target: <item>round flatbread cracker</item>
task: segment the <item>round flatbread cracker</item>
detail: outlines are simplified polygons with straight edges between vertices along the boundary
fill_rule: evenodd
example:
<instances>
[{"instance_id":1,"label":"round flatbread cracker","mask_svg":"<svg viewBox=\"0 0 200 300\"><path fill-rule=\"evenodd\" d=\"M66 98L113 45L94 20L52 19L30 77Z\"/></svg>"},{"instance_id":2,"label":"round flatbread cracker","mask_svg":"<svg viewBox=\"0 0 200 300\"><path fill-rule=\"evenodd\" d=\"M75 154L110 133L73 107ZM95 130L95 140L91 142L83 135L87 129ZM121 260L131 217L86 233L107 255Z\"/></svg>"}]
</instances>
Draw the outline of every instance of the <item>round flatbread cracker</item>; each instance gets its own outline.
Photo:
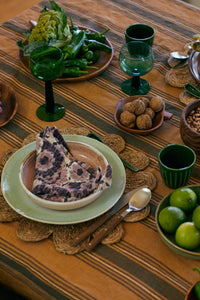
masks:
<instances>
[{"instance_id":1,"label":"round flatbread cracker","mask_svg":"<svg viewBox=\"0 0 200 300\"><path fill-rule=\"evenodd\" d=\"M187 65L183 67L178 69L170 69L170 70L166 72L165 77L166 83L174 87L184 87L185 84L188 83L194 84L195 82L195 81L191 74Z\"/></svg>"},{"instance_id":2,"label":"round flatbread cracker","mask_svg":"<svg viewBox=\"0 0 200 300\"><path fill-rule=\"evenodd\" d=\"M66 127L59 130L59 131L62 135L64 134L68 135L66 134L73 135L79 135L86 136L90 133L89 129L82 127Z\"/></svg>"},{"instance_id":3,"label":"round flatbread cracker","mask_svg":"<svg viewBox=\"0 0 200 300\"><path fill-rule=\"evenodd\" d=\"M140 170L144 170L147 166L148 168L149 163L149 159L147 155L140 151L133 150L129 151L126 151L126 150L121 153L120 152L120 156L132 165L139 169Z\"/></svg>"},{"instance_id":4,"label":"round flatbread cracker","mask_svg":"<svg viewBox=\"0 0 200 300\"><path fill-rule=\"evenodd\" d=\"M122 223L120 223L100 242L103 244L112 244L120 241L124 233L124 231ZM100 233L105 227L109 226L109 223L111 223L113 219L112 217L110 220L109 220L104 224L97 229L92 235L94 237Z\"/></svg>"},{"instance_id":5,"label":"round flatbread cracker","mask_svg":"<svg viewBox=\"0 0 200 300\"><path fill-rule=\"evenodd\" d=\"M188 91L182 91L179 96L179 98L180 102L181 102L186 105L190 103L195 100L197 100L197 98L193 96L188 93L186 92Z\"/></svg>"},{"instance_id":6,"label":"round flatbread cracker","mask_svg":"<svg viewBox=\"0 0 200 300\"><path fill-rule=\"evenodd\" d=\"M31 242L35 242L43 240L48 238L53 232L53 226L49 224L42 223L34 221L24 218L22 218L19 222L16 234L18 238L24 241Z\"/></svg>"},{"instance_id":7,"label":"round flatbread cracker","mask_svg":"<svg viewBox=\"0 0 200 300\"><path fill-rule=\"evenodd\" d=\"M125 190L124 192L126 193L134 189L144 185L147 185L150 190L154 190L157 184L157 180L154 174L150 172L142 171L135 173L127 169L126 170L126 185Z\"/></svg>"},{"instance_id":8,"label":"round flatbread cracker","mask_svg":"<svg viewBox=\"0 0 200 300\"><path fill-rule=\"evenodd\" d=\"M136 222L140 221L144 219L149 215L150 211L150 205L148 204L145 208L139 211L134 211L128 214L124 219L125 222Z\"/></svg>"},{"instance_id":9,"label":"round flatbread cracker","mask_svg":"<svg viewBox=\"0 0 200 300\"><path fill-rule=\"evenodd\" d=\"M106 134L106 135L102 137L103 142L115 152L118 154L124 150L125 148L125 141L121 136L114 134Z\"/></svg>"},{"instance_id":10,"label":"round flatbread cracker","mask_svg":"<svg viewBox=\"0 0 200 300\"><path fill-rule=\"evenodd\" d=\"M35 142L36 141L36 137L38 133L34 132L36 133L29 134L22 142L22 147L32 142Z\"/></svg>"},{"instance_id":11,"label":"round flatbread cracker","mask_svg":"<svg viewBox=\"0 0 200 300\"><path fill-rule=\"evenodd\" d=\"M79 235L86 227L87 226L82 223L81 224L69 225L61 225L56 227L53 233L53 240L56 250L62 253L67 254L75 254L80 252L84 250L87 242L89 241L89 238L83 241L76 246L72 246L72 242L75 236Z\"/></svg>"},{"instance_id":12,"label":"round flatbread cracker","mask_svg":"<svg viewBox=\"0 0 200 300\"><path fill-rule=\"evenodd\" d=\"M174 58L170 56L168 60L168 62L169 66L173 68L174 67L180 63L180 60Z\"/></svg>"},{"instance_id":13,"label":"round flatbread cracker","mask_svg":"<svg viewBox=\"0 0 200 300\"><path fill-rule=\"evenodd\" d=\"M6 201L3 196L2 191L0 188L0 222L11 222L16 221L21 219L21 215L20 215L11 208Z\"/></svg>"},{"instance_id":14,"label":"round flatbread cracker","mask_svg":"<svg viewBox=\"0 0 200 300\"><path fill-rule=\"evenodd\" d=\"M14 148L10 148L12 149L7 149L7 150L3 152L0 158L0 163L4 166L7 161L18 149Z\"/></svg>"},{"instance_id":15,"label":"round flatbread cracker","mask_svg":"<svg viewBox=\"0 0 200 300\"><path fill-rule=\"evenodd\" d=\"M124 234L124 231L122 223L120 223L100 242L105 245L116 243L119 242L122 238Z\"/></svg>"}]
</instances>

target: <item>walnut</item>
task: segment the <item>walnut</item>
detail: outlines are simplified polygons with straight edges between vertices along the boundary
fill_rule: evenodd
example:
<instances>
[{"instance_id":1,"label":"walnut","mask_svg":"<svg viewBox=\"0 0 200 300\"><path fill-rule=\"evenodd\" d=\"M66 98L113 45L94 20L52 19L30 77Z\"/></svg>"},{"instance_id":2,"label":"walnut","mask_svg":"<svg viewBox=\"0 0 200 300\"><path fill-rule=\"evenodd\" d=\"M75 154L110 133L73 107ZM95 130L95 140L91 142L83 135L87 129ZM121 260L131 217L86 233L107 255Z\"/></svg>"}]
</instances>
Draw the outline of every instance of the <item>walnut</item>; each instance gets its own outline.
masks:
<instances>
[{"instance_id":1,"label":"walnut","mask_svg":"<svg viewBox=\"0 0 200 300\"><path fill-rule=\"evenodd\" d=\"M151 118L152 120L155 116L155 113L153 109L149 107L147 107L144 113L149 115Z\"/></svg>"},{"instance_id":2,"label":"walnut","mask_svg":"<svg viewBox=\"0 0 200 300\"><path fill-rule=\"evenodd\" d=\"M120 123L129 128L133 128L135 126L136 116L132 113L128 111L125 111L121 113L120 116Z\"/></svg>"},{"instance_id":3,"label":"walnut","mask_svg":"<svg viewBox=\"0 0 200 300\"><path fill-rule=\"evenodd\" d=\"M161 97L157 96L153 97L150 101L149 106L150 107L156 112L158 112L162 110L164 106L164 103Z\"/></svg>"},{"instance_id":4,"label":"walnut","mask_svg":"<svg viewBox=\"0 0 200 300\"><path fill-rule=\"evenodd\" d=\"M132 101L132 108L135 115L139 115L143 113L144 113L145 109L145 105L143 101L139 100L135 99L137 100Z\"/></svg>"},{"instance_id":5,"label":"walnut","mask_svg":"<svg viewBox=\"0 0 200 300\"><path fill-rule=\"evenodd\" d=\"M146 109L149 105L149 99L145 97L139 97L138 100L140 100L144 102Z\"/></svg>"},{"instance_id":6,"label":"walnut","mask_svg":"<svg viewBox=\"0 0 200 300\"><path fill-rule=\"evenodd\" d=\"M124 111L127 110L130 111L131 110L131 102L126 102L128 103L125 103L122 110ZM130 109L130 110L129 110L129 109Z\"/></svg>"},{"instance_id":7,"label":"walnut","mask_svg":"<svg viewBox=\"0 0 200 300\"><path fill-rule=\"evenodd\" d=\"M146 114L141 114L143 115L139 115L136 120L136 124L138 128L138 129L147 130L145 129L150 129L152 126L152 120L150 116Z\"/></svg>"},{"instance_id":8,"label":"walnut","mask_svg":"<svg viewBox=\"0 0 200 300\"><path fill-rule=\"evenodd\" d=\"M129 102L125 103L123 107L123 111L128 111L132 113L134 113L135 107L132 102L134 101Z\"/></svg>"}]
</instances>

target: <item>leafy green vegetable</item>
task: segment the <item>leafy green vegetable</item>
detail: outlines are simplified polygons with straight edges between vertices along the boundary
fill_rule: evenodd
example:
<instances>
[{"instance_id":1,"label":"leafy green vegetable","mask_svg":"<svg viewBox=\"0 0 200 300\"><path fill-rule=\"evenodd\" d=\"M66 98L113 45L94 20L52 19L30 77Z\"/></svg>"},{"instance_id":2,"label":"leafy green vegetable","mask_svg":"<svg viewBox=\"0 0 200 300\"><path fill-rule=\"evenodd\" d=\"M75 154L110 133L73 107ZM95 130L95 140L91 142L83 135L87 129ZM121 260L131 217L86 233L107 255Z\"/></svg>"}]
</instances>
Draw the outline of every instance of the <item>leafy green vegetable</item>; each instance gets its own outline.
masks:
<instances>
[{"instance_id":1,"label":"leafy green vegetable","mask_svg":"<svg viewBox=\"0 0 200 300\"><path fill-rule=\"evenodd\" d=\"M41 47L47 45L47 43L43 42L31 42L26 45L22 42L22 40L18 41L17 40L17 44L20 49L24 51L23 52L24 56L30 56L31 52L35 49L39 47Z\"/></svg>"},{"instance_id":2,"label":"leafy green vegetable","mask_svg":"<svg viewBox=\"0 0 200 300\"><path fill-rule=\"evenodd\" d=\"M41 12L36 26L31 28L29 31L24 33L26 39L25 43L21 40L17 41L17 45L23 52L23 56L30 56L32 51L39 47L48 46L52 46L61 49L64 55L65 65L65 69L64 76L75 77L89 73L85 69L93 68L98 69L97 67L88 65L94 63L99 59L100 55L99 50L109 52L112 50L109 46L104 43L106 40L105 34L108 30L101 33L89 31L89 29L85 30L81 30L79 26L75 26L71 17L70 18L70 27L68 24L68 19L64 9L59 6L55 1L49 0L50 4L50 10L46 5ZM46 55L46 52L42 51L36 56L40 57Z\"/></svg>"},{"instance_id":3,"label":"leafy green vegetable","mask_svg":"<svg viewBox=\"0 0 200 300\"><path fill-rule=\"evenodd\" d=\"M28 37L28 41L31 42L35 41L38 42L44 42L48 43L51 40L55 40L66 41L66 40L71 38L71 34L70 29L67 23L67 17L64 9L58 6L54 1L50 1L51 6L52 10L48 10L42 11L40 15L36 26L32 30L30 36Z\"/></svg>"}]
</instances>

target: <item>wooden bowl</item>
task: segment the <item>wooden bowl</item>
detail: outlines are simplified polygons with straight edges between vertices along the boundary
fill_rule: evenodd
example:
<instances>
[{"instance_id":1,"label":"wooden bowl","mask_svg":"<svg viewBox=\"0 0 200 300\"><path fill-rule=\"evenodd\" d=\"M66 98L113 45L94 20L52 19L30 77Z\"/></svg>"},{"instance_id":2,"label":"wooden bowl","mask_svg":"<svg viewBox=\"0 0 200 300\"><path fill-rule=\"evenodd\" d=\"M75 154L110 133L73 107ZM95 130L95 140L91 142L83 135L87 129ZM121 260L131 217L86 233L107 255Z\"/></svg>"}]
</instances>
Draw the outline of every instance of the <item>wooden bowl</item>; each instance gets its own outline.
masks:
<instances>
[{"instance_id":1,"label":"wooden bowl","mask_svg":"<svg viewBox=\"0 0 200 300\"><path fill-rule=\"evenodd\" d=\"M103 191L97 191L84 198L78 199L76 201L66 202L55 202L43 199L36 195L32 193L32 188L34 179L36 158L36 152L34 149L24 160L20 168L19 175L20 183L24 191L30 199L39 205L50 209L59 210L70 210L79 208L85 206L94 201L101 195ZM104 172L108 163L107 160L103 154L95 148L91 146L81 142L67 141L67 144L70 150L73 155L74 159L88 163L95 171L100 166L103 172Z\"/></svg>"},{"instance_id":2,"label":"wooden bowl","mask_svg":"<svg viewBox=\"0 0 200 300\"><path fill-rule=\"evenodd\" d=\"M16 94L14 90L11 86L6 83L2 81L0 81L0 105L2 109L2 111L0 114L0 127L1 127L8 123L15 115L17 111L18 107L18 100Z\"/></svg>"},{"instance_id":3,"label":"wooden bowl","mask_svg":"<svg viewBox=\"0 0 200 300\"><path fill-rule=\"evenodd\" d=\"M183 300L198 300L197 296L196 296L194 288L197 282L195 282L187 292L185 296L185 299Z\"/></svg>"},{"instance_id":4,"label":"wooden bowl","mask_svg":"<svg viewBox=\"0 0 200 300\"><path fill-rule=\"evenodd\" d=\"M123 110L123 106L127 103L139 98L141 96L131 96L122 99L117 103L114 115L114 119L117 125L122 129L129 132L129 133L136 134L145 135L151 133L156 130L162 126L164 120L168 120L172 118L172 114L166 111L164 106L163 110L157 113L156 114L153 120L153 123L152 128L148 129L149 130L144 130L133 128L129 128L125 126L120 123L120 114L121 114ZM145 98L151 99L153 97L151 96L144 95Z\"/></svg>"},{"instance_id":5,"label":"wooden bowl","mask_svg":"<svg viewBox=\"0 0 200 300\"><path fill-rule=\"evenodd\" d=\"M186 121L187 117L192 110L198 107L200 107L200 99L197 99L190 103L183 109L181 118L180 123L180 131L181 137L183 141L186 145L190 147L198 154L200 153L200 133L197 132L190 127Z\"/></svg>"}]
</instances>

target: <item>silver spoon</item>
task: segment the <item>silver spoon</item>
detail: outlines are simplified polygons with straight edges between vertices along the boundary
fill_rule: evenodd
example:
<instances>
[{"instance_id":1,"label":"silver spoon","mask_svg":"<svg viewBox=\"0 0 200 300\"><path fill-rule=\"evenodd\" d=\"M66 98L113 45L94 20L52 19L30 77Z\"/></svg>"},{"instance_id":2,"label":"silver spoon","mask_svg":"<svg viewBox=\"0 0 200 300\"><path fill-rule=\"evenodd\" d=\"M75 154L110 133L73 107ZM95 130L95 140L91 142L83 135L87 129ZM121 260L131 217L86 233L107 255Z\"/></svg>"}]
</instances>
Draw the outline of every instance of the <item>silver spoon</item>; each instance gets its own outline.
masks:
<instances>
[{"instance_id":1,"label":"silver spoon","mask_svg":"<svg viewBox=\"0 0 200 300\"><path fill-rule=\"evenodd\" d=\"M172 58L179 60L185 60L189 58L189 56L188 52L182 53L183 52L174 51L176 52L171 52L170 55Z\"/></svg>"},{"instance_id":2,"label":"silver spoon","mask_svg":"<svg viewBox=\"0 0 200 300\"><path fill-rule=\"evenodd\" d=\"M94 238L90 241L88 243L85 248L88 251L90 251L106 236L131 212L135 211L139 211L146 207L149 202L151 198L151 191L150 189L145 187L146 188L142 188L135 193L133 195L130 199L129 202L129 207L124 211L120 214L116 214L108 225L103 227L102 230L100 230L98 234L96 234Z\"/></svg>"}]
</instances>

